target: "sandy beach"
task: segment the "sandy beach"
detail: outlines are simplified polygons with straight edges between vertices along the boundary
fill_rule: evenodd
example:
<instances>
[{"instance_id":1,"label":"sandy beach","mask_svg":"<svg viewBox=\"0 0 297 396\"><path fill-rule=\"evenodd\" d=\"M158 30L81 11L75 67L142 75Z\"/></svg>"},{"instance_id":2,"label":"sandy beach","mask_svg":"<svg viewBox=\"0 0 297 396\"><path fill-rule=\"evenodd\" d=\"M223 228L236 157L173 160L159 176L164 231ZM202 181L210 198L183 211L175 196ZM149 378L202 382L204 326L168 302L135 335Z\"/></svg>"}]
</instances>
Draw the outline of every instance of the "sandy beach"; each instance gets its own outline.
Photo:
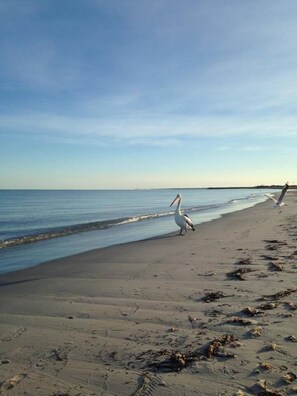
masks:
<instances>
[{"instance_id":1,"label":"sandy beach","mask_svg":"<svg viewBox=\"0 0 297 396\"><path fill-rule=\"evenodd\" d=\"M197 226L195 232L189 232L186 237L178 237L177 233L148 240L101 249L57 260L0 277L0 395L48 395L52 396L99 395L159 395L275 395L297 395L297 194L290 191L286 197L287 206L279 214L269 200L248 209L226 215L217 220Z\"/></svg>"}]
</instances>

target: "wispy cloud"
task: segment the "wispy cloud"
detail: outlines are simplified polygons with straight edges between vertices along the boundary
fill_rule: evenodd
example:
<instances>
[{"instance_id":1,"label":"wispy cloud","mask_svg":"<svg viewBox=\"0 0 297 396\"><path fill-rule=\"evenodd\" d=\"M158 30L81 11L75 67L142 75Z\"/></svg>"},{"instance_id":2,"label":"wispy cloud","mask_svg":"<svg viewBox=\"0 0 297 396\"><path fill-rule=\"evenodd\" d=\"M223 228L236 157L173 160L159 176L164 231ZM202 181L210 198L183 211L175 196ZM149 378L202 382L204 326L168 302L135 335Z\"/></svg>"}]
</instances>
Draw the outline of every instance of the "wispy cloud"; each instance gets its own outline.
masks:
<instances>
[{"instance_id":1,"label":"wispy cloud","mask_svg":"<svg viewBox=\"0 0 297 396\"><path fill-rule=\"evenodd\" d=\"M266 146L265 147L263 146L247 145L249 146L241 147L240 149L241 151L252 152L258 152L265 151L270 149L270 147Z\"/></svg>"},{"instance_id":2,"label":"wispy cloud","mask_svg":"<svg viewBox=\"0 0 297 396\"><path fill-rule=\"evenodd\" d=\"M232 117L200 117L192 118L176 117L161 119L135 117L117 118L95 118L74 116L68 117L61 115L46 113L23 113L21 114L3 115L0 119L0 130L4 134L14 133L23 134L32 139L49 138L61 139L63 142L77 138L81 144L88 144L95 141L104 141L107 145L109 138L111 146L117 142L124 145L159 145L165 142L176 145L186 141L194 141L202 137L212 138L237 136L265 138L288 137L297 136L297 116L286 119L280 119L276 118L255 120L249 119L240 119ZM255 151L263 148L259 146L246 146L244 150ZM229 146L221 146L219 150L227 150Z\"/></svg>"}]
</instances>

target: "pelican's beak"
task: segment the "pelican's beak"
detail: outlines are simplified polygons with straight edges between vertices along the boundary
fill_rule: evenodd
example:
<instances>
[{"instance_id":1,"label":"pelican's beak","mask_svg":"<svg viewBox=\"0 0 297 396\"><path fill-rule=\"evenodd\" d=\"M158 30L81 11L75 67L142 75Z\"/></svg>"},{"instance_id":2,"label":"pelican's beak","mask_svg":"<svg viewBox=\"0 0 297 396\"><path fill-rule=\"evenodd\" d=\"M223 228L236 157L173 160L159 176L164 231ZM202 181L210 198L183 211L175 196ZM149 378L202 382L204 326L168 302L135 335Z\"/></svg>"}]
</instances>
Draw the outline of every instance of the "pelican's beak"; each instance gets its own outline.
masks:
<instances>
[{"instance_id":1,"label":"pelican's beak","mask_svg":"<svg viewBox=\"0 0 297 396\"><path fill-rule=\"evenodd\" d=\"M177 195L176 197L172 202L170 205L170 208L179 198Z\"/></svg>"}]
</instances>

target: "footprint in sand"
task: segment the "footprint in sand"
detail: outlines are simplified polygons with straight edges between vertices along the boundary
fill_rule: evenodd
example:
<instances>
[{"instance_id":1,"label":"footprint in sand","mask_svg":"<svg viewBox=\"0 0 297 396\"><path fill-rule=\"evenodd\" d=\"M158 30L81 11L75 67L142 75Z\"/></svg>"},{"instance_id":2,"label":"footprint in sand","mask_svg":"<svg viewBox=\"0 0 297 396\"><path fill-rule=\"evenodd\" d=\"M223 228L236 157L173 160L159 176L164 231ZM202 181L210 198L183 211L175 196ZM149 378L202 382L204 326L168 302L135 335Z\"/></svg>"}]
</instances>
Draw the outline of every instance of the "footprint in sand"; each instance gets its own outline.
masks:
<instances>
[{"instance_id":1,"label":"footprint in sand","mask_svg":"<svg viewBox=\"0 0 297 396\"><path fill-rule=\"evenodd\" d=\"M35 364L35 367L42 369L43 370L48 366L52 367L58 374L67 364L68 362L68 356L71 351L76 347L72 345L67 345L65 346L56 348L52 350L47 354L41 356Z\"/></svg>"},{"instance_id":2,"label":"footprint in sand","mask_svg":"<svg viewBox=\"0 0 297 396\"><path fill-rule=\"evenodd\" d=\"M146 373L142 375L142 383L139 389L134 392L131 396L152 396L155 391L157 390L158 386L166 386L166 384L159 375L154 375Z\"/></svg>"},{"instance_id":3,"label":"footprint in sand","mask_svg":"<svg viewBox=\"0 0 297 396\"><path fill-rule=\"evenodd\" d=\"M3 337L0 340L2 342L7 342L11 341L15 338L20 336L22 333L26 331L26 328L20 328L18 329L13 333Z\"/></svg>"}]
</instances>

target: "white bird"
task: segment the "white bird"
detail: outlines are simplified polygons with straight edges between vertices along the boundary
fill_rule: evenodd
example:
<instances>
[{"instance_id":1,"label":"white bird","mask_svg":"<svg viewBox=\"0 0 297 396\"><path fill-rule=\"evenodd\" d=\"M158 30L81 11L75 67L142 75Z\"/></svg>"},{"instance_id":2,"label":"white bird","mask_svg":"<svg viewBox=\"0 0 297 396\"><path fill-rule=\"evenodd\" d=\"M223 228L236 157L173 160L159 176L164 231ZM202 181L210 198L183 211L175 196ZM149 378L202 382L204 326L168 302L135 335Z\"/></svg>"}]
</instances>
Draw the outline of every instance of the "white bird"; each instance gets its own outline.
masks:
<instances>
[{"instance_id":1,"label":"white bird","mask_svg":"<svg viewBox=\"0 0 297 396\"><path fill-rule=\"evenodd\" d=\"M274 199L274 198L266 194L264 194L265 196L274 201L275 205L272 207L280 209L282 206L287 206L287 205L283 200L287 190L289 189L288 181L284 186L278 199Z\"/></svg>"},{"instance_id":2,"label":"white bird","mask_svg":"<svg viewBox=\"0 0 297 396\"><path fill-rule=\"evenodd\" d=\"M188 229L192 229L192 231L195 231L195 229L192 221L187 215L182 213L180 208L181 206L182 198L180 194L177 194L176 198L173 201L170 206L177 202L178 203L177 207L175 211L175 221L177 225L181 228L180 233L179 235L186 235ZM183 234L182 233L184 229L185 233Z\"/></svg>"}]
</instances>

